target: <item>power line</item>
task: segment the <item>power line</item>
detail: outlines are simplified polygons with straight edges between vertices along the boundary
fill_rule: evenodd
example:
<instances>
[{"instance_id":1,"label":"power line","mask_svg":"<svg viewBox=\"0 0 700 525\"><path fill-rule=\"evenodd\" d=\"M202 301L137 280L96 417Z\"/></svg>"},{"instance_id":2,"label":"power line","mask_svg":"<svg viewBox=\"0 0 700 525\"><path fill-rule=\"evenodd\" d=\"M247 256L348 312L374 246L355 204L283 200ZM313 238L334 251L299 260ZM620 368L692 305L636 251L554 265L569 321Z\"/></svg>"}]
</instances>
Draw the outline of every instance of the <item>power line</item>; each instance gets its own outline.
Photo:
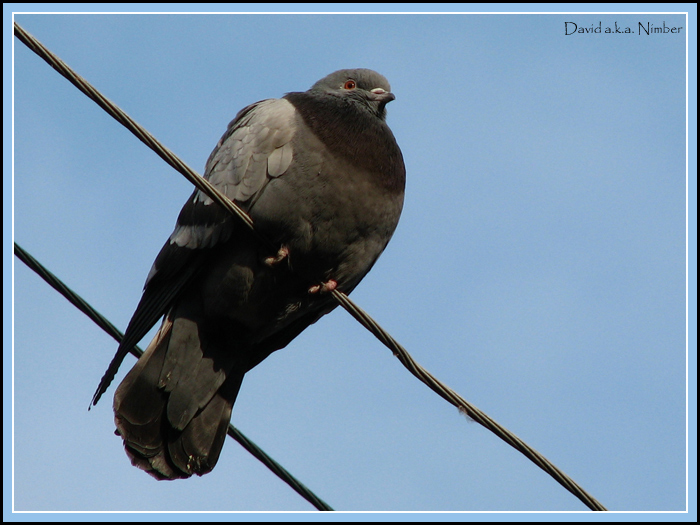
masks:
<instances>
[{"instance_id":1,"label":"power line","mask_svg":"<svg viewBox=\"0 0 700 525\"><path fill-rule=\"evenodd\" d=\"M546 458L511 432L500 425L484 413L434 377L414 360L406 350L374 320L343 293L333 289L332 295L355 319L387 346L407 369L439 395L527 457L592 510L599 511L607 510L604 506ZM194 184L197 188L240 219L255 232L253 221L247 214L161 144L149 133L70 68L15 22L14 26L15 34L19 39L87 96L124 126L169 164ZM123 357L118 354L114 357L97 390L93 403L97 401L113 378ZM274 248L272 244L257 233L259 238Z\"/></svg>"},{"instance_id":2,"label":"power line","mask_svg":"<svg viewBox=\"0 0 700 525\"><path fill-rule=\"evenodd\" d=\"M116 328L113 324L27 252L16 243L14 243L14 253L18 258L52 287L119 343L123 338L123 333ZM319 510L332 511L331 507L317 496L235 427L229 423L228 435L238 442L246 450L255 457L306 500ZM138 359L143 352L137 345L128 350Z\"/></svg>"}]
</instances>

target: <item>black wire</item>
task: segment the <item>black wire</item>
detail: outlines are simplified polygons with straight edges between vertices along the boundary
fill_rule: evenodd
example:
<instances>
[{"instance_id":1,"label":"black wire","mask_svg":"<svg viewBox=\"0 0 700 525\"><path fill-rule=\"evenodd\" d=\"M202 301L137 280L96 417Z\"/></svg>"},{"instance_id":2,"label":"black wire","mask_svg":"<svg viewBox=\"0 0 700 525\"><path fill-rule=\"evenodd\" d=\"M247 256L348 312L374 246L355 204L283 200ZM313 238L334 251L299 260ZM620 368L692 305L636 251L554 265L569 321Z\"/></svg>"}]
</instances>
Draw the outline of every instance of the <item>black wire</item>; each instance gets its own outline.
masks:
<instances>
[{"instance_id":1,"label":"black wire","mask_svg":"<svg viewBox=\"0 0 700 525\"><path fill-rule=\"evenodd\" d=\"M17 257L51 286L119 343L124 335L108 320L52 273L16 243L14 243L14 252ZM268 455L234 426L229 423L228 435L238 442L246 450L260 461L269 469L318 510L329 511L334 510ZM141 356L143 352L138 346L134 346L130 351L137 358Z\"/></svg>"}]
</instances>

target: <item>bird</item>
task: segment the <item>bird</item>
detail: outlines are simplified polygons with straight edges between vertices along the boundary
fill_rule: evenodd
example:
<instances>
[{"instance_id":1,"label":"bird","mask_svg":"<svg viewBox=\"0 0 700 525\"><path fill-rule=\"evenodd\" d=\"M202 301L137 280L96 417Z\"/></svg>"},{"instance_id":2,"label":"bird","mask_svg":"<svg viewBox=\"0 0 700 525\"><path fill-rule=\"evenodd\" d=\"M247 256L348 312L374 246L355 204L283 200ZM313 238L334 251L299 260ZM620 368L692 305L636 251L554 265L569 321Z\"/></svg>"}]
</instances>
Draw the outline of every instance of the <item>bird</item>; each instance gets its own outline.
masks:
<instances>
[{"instance_id":1,"label":"bird","mask_svg":"<svg viewBox=\"0 0 700 525\"><path fill-rule=\"evenodd\" d=\"M93 397L93 406L108 387L125 355L162 318L161 326L145 351L115 391L113 405L116 430L133 465L164 481L210 473L220 456L235 402L245 374L337 306L331 292L336 289L350 294L374 264L395 232L403 206L406 172L402 153L386 121L386 104L396 99L386 78L370 68L336 70L304 92L289 92L281 98L261 100L239 111L207 160L203 177L251 216L256 233L197 189L182 208L173 231L156 258L146 280L143 293L114 358Z\"/></svg>"}]
</instances>

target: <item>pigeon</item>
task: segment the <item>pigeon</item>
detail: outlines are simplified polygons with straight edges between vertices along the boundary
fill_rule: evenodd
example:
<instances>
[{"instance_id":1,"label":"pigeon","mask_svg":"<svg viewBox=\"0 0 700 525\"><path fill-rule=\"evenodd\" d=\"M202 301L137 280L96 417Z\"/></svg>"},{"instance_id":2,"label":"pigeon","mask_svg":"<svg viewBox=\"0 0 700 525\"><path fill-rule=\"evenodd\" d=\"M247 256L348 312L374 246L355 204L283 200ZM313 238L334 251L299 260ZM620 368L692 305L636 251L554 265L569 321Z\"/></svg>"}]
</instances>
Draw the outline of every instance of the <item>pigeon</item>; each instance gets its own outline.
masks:
<instances>
[{"instance_id":1,"label":"pigeon","mask_svg":"<svg viewBox=\"0 0 700 525\"><path fill-rule=\"evenodd\" d=\"M204 177L251 216L257 235L200 191L196 189L179 214L174 230L158 255L146 280L143 294L114 359L93 398L94 405L109 384L125 354L163 317L159 331L115 392L113 406L117 431L133 464L159 479L176 479L209 473L218 461L243 375L338 305L330 291L351 292L372 267L394 233L404 204L405 170L402 154L386 121L386 104L395 98L385 77L370 69L344 69L324 77L305 92L292 92L279 99L266 99L246 107L237 114L207 160Z\"/></svg>"}]
</instances>

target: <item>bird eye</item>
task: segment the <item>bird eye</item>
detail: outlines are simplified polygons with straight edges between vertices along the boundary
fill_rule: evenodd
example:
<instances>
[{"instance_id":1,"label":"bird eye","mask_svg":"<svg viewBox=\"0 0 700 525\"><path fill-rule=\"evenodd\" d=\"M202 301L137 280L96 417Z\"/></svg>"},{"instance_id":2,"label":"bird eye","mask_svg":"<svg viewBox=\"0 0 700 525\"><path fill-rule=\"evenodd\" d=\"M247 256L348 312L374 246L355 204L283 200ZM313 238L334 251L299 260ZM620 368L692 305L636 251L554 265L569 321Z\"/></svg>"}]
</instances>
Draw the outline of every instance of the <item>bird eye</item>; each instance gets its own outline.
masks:
<instances>
[{"instance_id":1,"label":"bird eye","mask_svg":"<svg viewBox=\"0 0 700 525\"><path fill-rule=\"evenodd\" d=\"M351 90L356 88L356 82L353 80L350 79L346 81L344 85L344 89Z\"/></svg>"}]
</instances>

